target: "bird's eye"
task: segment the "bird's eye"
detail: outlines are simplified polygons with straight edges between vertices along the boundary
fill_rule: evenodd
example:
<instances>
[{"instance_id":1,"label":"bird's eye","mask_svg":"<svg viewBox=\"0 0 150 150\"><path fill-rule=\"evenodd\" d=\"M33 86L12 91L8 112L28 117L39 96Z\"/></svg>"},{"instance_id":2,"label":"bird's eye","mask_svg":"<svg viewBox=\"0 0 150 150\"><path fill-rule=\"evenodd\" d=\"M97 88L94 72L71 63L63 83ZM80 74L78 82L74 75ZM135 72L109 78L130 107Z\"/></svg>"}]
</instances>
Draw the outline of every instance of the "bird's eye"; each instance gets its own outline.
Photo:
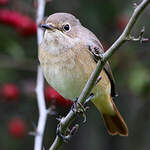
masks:
<instances>
[{"instance_id":1,"label":"bird's eye","mask_svg":"<svg viewBox=\"0 0 150 150\"><path fill-rule=\"evenodd\" d=\"M65 31L69 31L70 29L70 25L69 24L65 24L63 27L63 28Z\"/></svg>"}]
</instances>

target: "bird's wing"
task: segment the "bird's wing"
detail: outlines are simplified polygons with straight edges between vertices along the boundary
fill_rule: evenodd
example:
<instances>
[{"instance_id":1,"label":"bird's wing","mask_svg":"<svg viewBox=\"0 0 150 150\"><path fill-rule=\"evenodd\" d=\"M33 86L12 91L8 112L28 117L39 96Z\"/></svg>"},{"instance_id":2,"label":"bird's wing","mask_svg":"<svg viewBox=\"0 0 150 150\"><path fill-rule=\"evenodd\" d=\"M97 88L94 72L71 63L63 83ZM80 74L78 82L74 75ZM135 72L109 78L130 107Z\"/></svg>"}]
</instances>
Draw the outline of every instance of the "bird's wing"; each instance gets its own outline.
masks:
<instances>
[{"instance_id":1,"label":"bird's wing","mask_svg":"<svg viewBox=\"0 0 150 150\"><path fill-rule=\"evenodd\" d=\"M109 62L106 62L105 66L104 64L104 69L108 76L111 82L111 95L112 97L116 97L117 95L116 90L115 81L110 67Z\"/></svg>"},{"instance_id":2,"label":"bird's wing","mask_svg":"<svg viewBox=\"0 0 150 150\"><path fill-rule=\"evenodd\" d=\"M95 41L95 38L91 40L90 38L90 42L87 43L88 48L92 55L94 60L96 61L94 62L97 62L99 57L94 53L93 54L92 49L94 49L98 52L96 53L103 54L104 52L103 48L102 46L98 39L97 40L97 37ZM105 66L104 64L104 69L109 78L109 79L111 83L111 95L112 97L116 97L117 96L115 84L115 81L110 67L109 62L106 62Z\"/></svg>"}]
</instances>

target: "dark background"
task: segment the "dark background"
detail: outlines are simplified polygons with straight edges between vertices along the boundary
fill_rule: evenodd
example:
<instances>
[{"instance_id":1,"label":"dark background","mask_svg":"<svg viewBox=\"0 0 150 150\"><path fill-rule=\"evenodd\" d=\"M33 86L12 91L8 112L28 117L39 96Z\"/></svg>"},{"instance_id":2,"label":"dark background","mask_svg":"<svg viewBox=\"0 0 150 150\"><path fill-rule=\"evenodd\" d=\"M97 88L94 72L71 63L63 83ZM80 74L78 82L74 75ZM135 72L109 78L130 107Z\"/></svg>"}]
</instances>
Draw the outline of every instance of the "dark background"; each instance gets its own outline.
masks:
<instances>
[{"instance_id":1,"label":"dark background","mask_svg":"<svg viewBox=\"0 0 150 150\"><path fill-rule=\"evenodd\" d=\"M106 131L102 118L94 106L90 103L90 109L87 114L87 123L83 126L80 127L79 131L72 139L69 143L64 145L62 149L65 150L71 149L104 150L130 150L134 149L139 150L148 150L150 147L150 109L150 43L126 42L113 56L110 61L113 73L116 81L117 91L119 96L115 99L115 102L123 117L124 117L129 129L129 137L111 136ZM38 119L38 109L34 89L36 82L37 66L38 62L37 55L37 46L36 35L32 36L22 36L12 27L3 23L0 23L0 87L10 82L19 87L20 96L18 100L9 102L0 95L0 150L20 150L33 149L34 141L34 137L28 135L28 132L35 130L32 124L36 124ZM47 3L45 15L47 16L56 12L68 12L73 14L80 19L81 23L95 33L102 43L105 49L108 49L119 36L123 30L124 27L134 10L132 2L128 0L124 1L125 0L54 0L48 3ZM6 6L0 6L0 10L3 8L16 11L35 19L35 14L36 10L32 0L11 0ZM26 122L26 135L20 138L16 138L8 132L9 120L15 117L19 117ZM150 8L149 6L139 18L132 31L133 35L138 36L143 25L146 29L144 36L150 39ZM57 122L54 116L49 116L45 132L44 141L44 145L47 150L55 138L56 126ZM58 106L57 110L61 115L64 108ZM138 3L141 1L135 1Z\"/></svg>"}]
</instances>

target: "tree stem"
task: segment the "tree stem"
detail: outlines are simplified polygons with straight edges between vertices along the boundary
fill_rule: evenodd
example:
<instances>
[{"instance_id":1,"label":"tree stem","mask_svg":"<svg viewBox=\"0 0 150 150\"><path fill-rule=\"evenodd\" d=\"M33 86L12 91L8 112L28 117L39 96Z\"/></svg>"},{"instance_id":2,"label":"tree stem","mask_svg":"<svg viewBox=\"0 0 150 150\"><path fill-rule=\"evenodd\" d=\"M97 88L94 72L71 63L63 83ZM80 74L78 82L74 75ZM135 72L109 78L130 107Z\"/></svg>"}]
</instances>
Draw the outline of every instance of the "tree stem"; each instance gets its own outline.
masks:
<instances>
[{"instance_id":1,"label":"tree stem","mask_svg":"<svg viewBox=\"0 0 150 150\"><path fill-rule=\"evenodd\" d=\"M34 150L42 150L43 148L43 139L44 133L47 117L47 111L45 102L44 93L44 79L41 67L39 66L38 65L37 78L36 89L35 89L37 97L37 100L39 112L39 118L37 127L35 135L34 148ZM44 16L44 13L46 1L44 0L37 0L37 6L38 4L37 11L37 15L36 21L37 27L37 40L38 48L43 38L43 31L40 27L39 29L39 25Z\"/></svg>"}]
</instances>

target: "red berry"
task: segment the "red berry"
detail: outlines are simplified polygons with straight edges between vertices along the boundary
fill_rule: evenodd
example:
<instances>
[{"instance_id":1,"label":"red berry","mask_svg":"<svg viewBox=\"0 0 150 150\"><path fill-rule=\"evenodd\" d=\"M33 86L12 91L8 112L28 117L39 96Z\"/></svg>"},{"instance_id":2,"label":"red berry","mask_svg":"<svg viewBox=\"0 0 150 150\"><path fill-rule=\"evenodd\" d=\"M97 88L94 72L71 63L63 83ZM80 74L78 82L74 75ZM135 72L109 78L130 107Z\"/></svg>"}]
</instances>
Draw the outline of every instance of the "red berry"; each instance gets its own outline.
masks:
<instances>
[{"instance_id":1,"label":"red berry","mask_svg":"<svg viewBox=\"0 0 150 150\"><path fill-rule=\"evenodd\" d=\"M28 16L26 16L16 11L11 11L7 9L1 9L0 12L0 22L6 24L10 25L15 28L18 33L20 33L20 35L25 36L30 36L35 35L37 30L35 21L33 20Z\"/></svg>"},{"instance_id":2,"label":"red berry","mask_svg":"<svg viewBox=\"0 0 150 150\"><path fill-rule=\"evenodd\" d=\"M117 29L122 31L126 26L128 22L128 17L124 15L120 15L122 16L117 17L116 22L116 27Z\"/></svg>"},{"instance_id":3,"label":"red berry","mask_svg":"<svg viewBox=\"0 0 150 150\"><path fill-rule=\"evenodd\" d=\"M8 4L9 1L7 0L0 0L0 5L4 5Z\"/></svg>"},{"instance_id":4,"label":"red berry","mask_svg":"<svg viewBox=\"0 0 150 150\"><path fill-rule=\"evenodd\" d=\"M4 99L4 100L11 101L18 100L20 93L18 87L16 85L9 83L4 85L3 86L1 90L2 95Z\"/></svg>"},{"instance_id":5,"label":"red berry","mask_svg":"<svg viewBox=\"0 0 150 150\"><path fill-rule=\"evenodd\" d=\"M61 96L56 90L49 86L48 85L45 89L45 99L51 103L53 103L60 106L67 107L71 107L73 103L71 100L68 100Z\"/></svg>"},{"instance_id":6,"label":"red berry","mask_svg":"<svg viewBox=\"0 0 150 150\"><path fill-rule=\"evenodd\" d=\"M23 36L29 36L37 34L36 33L36 24L32 19L27 16L22 16L22 18L20 18L18 24L16 26L16 31L22 35Z\"/></svg>"},{"instance_id":7,"label":"red berry","mask_svg":"<svg viewBox=\"0 0 150 150\"><path fill-rule=\"evenodd\" d=\"M3 23L10 24L9 18L10 12L8 9L1 9L0 12L0 22Z\"/></svg>"},{"instance_id":8,"label":"red berry","mask_svg":"<svg viewBox=\"0 0 150 150\"><path fill-rule=\"evenodd\" d=\"M22 20L22 16L23 18L22 14L21 14L18 12L14 11L10 11L9 14L10 12L9 17L7 21L8 22L9 20L10 24L11 25L16 28L20 23Z\"/></svg>"},{"instance_id":9,"label":"red berry","mask_svg":"<svg viewBox=\"0 0 150 150\"><path fill-rule=\"evenodd\" d=\"M26 135L26 130L27 126L25 121L23 119L19 118L15 118L11 119L8 123L8 130L9 134L13 136L15 138L19 138L17 139L22 138Z\"/></svg>"}]
</instances>

